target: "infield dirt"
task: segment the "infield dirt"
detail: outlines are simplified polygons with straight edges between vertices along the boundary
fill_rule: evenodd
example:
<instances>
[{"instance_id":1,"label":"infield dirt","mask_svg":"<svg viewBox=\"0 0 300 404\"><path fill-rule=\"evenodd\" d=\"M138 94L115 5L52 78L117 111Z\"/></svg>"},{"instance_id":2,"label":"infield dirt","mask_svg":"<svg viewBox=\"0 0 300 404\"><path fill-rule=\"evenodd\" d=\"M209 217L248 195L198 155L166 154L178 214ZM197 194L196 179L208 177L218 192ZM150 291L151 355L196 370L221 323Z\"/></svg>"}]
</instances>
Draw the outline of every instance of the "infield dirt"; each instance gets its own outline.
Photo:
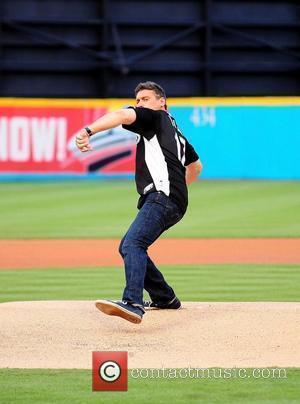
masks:
<instances>
[{"instance_id":1,"label":"infield dirt","mask_svg":"<svg viewBox=\"0 0 300 404\"><path fill-rule=\"evenodd\" d=\"M300 238L278 238L262 239L258 238L252 239L246 238L240 239L159 239L149 250L151 257L161 265L184 264L244 264L248 263L259 264L295 264L300 263ZM49 268L59 267L63 268L109 266L122 266L123 263L118 253L119 240L109 239L59 240L0 240L0 269Z\"/></svg>"}]
</instances>

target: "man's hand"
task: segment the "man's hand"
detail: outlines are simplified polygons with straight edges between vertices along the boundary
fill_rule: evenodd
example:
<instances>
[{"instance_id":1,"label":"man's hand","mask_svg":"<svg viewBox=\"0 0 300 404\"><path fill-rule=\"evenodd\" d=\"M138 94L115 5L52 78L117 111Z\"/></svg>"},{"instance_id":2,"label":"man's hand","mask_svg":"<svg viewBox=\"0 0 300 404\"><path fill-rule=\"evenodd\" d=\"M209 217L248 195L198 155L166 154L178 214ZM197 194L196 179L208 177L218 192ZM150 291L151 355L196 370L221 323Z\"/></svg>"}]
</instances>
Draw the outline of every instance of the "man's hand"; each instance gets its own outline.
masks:
<instances>
[{"instance_id":1,"label":"man's hand","mask_svg":"<svg viewBox=\"0 0 300 404\"><path fill-rule=\"evenodd\" d=\"M186 183L189 184L196 181L202 170L202 166L203 167L201 162L199 158L196 162L189 164L186 168Z\"/></svg>"},{"instance_id":2,"label":"man's hand","mask_svg":"<svg viewBox=\"0 0 300 404\"><path fill-rule=\"evenodd\" d=\"M76 145L78 149L82 152L87 152L92 150L92 148L90 144L89 143L89 136L85 129L82 129L78 135L76 137Z\"/></svg>"}]
</instances>

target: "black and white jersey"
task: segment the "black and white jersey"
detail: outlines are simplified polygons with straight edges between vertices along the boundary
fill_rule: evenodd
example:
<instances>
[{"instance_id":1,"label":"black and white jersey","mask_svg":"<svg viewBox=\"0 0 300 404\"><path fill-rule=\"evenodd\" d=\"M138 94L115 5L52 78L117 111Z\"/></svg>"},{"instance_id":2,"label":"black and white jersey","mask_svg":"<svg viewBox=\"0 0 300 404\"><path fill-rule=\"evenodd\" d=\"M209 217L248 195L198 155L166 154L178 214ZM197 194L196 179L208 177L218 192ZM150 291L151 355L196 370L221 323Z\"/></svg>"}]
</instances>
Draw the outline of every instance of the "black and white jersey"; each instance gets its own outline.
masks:
<instances>
[{"instance_id":1,"label":"black and white jersey","mask_svg":"<svg viewBox=\"0 0 300 404\"><path fill-rule=\"evenodd\" d=\"M183 135L177 126L175 120L168 112L161 110L156 110L140 107L129 107L134 108L137 117L135 122L130 125L123 125L123 127L138 134L136 158L136 170L135 175L137 190L141 196L138 207L142 206L144 196L151 192L157 191L161 191L171 198L180 208L184 214L188 204L188 195L185 177L186 166L193 162L197 161L199 158L194 149Z\"/></svg>"}]
</instances>

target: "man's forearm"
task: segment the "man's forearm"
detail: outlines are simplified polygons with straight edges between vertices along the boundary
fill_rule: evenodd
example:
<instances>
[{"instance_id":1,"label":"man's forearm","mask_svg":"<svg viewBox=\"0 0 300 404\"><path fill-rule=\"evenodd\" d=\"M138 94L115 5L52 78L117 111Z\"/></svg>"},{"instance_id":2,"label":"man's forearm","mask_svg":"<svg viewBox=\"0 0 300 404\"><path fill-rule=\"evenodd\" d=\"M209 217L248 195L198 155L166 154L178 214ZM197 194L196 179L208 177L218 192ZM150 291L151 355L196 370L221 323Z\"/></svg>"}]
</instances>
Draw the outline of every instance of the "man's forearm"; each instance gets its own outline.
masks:
<instances>
[{"instance_id":1,"label":"man's forearm","mask_svg":"<svg viewBox=\"0 0 300 404\"><path fill-rule=\"evenodd\" d=\"M187 171L186 174L186 181L187 185L188 185L196 181L198 177L198 173Z\"/></svg>"},{"instance_id":2,"label":"man's forearm","mask_svg":"<svg viewBox=\"0 0 300 404\"><path fill-rule=\"evenodd\" d=\"M106 114L89 125L80 131L80 133L76 135L76 145L81 152L88 152L92 150L92 147L89 142L89 138L92 134L116 127L122 124L131 125L136 119L136 113L134 109L131 108L127 109L119 110Z\"/></svg>"},{"instance_id":3,"label":"man's forearm","mask_svg":"<svg viewBox=\"0 0 300 404\"><path fill-rule=\"evenodd\" d=\"M133 120L133 113L135 114L134 112L126 110L119 110L109 113L108 113L98 119L88 126L92 132L93 133L104 131L108 129L116 127L123 124L130 124Z\"/></svg>"}]
</instances>

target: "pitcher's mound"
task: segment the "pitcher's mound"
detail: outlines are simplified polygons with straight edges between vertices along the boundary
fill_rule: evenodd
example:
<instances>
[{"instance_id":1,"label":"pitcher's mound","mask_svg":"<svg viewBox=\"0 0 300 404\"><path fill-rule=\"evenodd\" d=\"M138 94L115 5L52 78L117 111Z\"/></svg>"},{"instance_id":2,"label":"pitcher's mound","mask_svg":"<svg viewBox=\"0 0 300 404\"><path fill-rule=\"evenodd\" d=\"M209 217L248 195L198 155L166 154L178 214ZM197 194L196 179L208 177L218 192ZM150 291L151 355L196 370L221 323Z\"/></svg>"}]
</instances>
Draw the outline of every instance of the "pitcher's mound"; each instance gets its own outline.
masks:
<instances>
[{"instance_id":1,"label":"pitcher's mound","mask_svg":"<svg viewBox=\"0 0 300 404\"><path fill-rule=\"evenodd\" d=\"M34 302L16 302L0 304L0 367L23 368L81 368L92 369L92 351L129 351L129 368L166 368L249 367L300 367L300 303L184 303L181 310L148 310L140 325L132 324L120 318L108 316L98 311L92 301L38 301Z\"/></svg>"}]
</instances>

